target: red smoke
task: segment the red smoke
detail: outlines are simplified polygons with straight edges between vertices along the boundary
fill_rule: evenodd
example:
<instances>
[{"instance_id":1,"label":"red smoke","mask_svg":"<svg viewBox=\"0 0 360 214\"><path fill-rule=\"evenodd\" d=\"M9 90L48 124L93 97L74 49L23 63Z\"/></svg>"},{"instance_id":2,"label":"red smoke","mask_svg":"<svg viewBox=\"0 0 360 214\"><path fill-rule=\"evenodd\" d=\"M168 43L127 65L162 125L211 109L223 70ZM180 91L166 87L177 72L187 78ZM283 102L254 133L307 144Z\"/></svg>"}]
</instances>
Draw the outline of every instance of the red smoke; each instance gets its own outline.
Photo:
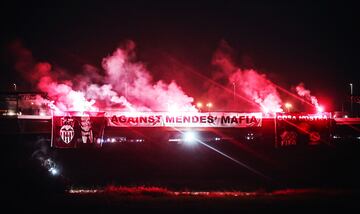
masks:
<instances>
[{"instance_id":1,"label":"red smoke","mask_svg":"<svg viewBox=\"0 0 360 214\"><path fill-rule=\"evenodd\" d=\"M12 51L16 57L16 69L22 73L25 78L42 91L47 93L50 100L41 100L57 111L96 111L101 110L136 111L198 111L193 104L194 99L184 93L181 87L174 81L167 83L161 80L156 82L144 64L136 60L135 47L135 42L129 41L120 48L116 49L113 53L102 60L102 70L90 65L84 65L82 73L75 76L57 68L53 68L50 63L44 62L36 63L30 51L22 47L21 43L15 43L12 47ZM219 69L213 76L210 82L217 83L208 87L207 98L216 103L222 103L215 109L222 110L220 105L229 107L233 110L250 111L262 111L266 113L282 112L282 102L276 89L266 75L252 69L242 69L234 63L232 50L226 42L222 41L218 49L214 54L212 61ZM296 89L300 95L310 99L313 104L317 106L317 100L300 84Z\"/></svg>"},{"instance_id":2,"label":"red smoke","mask_svg":"<svg viewBox=\"0 0 360 214\"><path fill-rule=\"evenodd\" d=\"M295 89L299 96L303 97L307 101L311 102L311 104L313 104L317 110L318 111L323 111L322 107L320 105L319 107L318 101L316 97L311 95L310 90L305 89L304 83L300 83Z\"/></svg>"},{"instance_id":3,"label":"red smoke","mask_svg":"<svg viewBox=\"0 0 360 214\"><path fill-rule=\"evenodd\" d=\"M162 81L154 82L152 77L143 64L139 62L135 61L135 43L129 40L123 48L119 48L111 55L103 59L103 66L105 75L101 75L97 69L89 65L85 65L83 74L77 76L72 79L65 79L70 75L52 68L49 63L35 63L31 53L19 43L12 47L13 52L16 57L17 62L15 66L17 70L21 72L26 79L36 85L41 91L46 92L49 98L54 101L42 100L57 111L84 111L111 110L113 109L127 111L196 111L196 109L192 104L193 98L186 95L178 85L173 81L169 84Z\"/></svg>"},{"instance_id":4,"label":"red smoke","mask_svg":"<svg viewBox=\"0 0 360 214\"><path fill-rule=\"evenodd\" d=\"M282 112L281 104L282 102L276 89L273 85L270 80L267 79L265 74L261 74L252 69L247 69L243 70L237 66L232 58L233 55L231 47L224 41L222 41L218 49L215 53L213 58L212 63L220 68L220 70L214 74L214 79L223 83L227 88L232 89L229 91L235 91L232 93L218 93L227 98L223 99L225 100L235 102L237 107L250 102L257 104L257 108L253 110L260 110L266 113ZM210 91L219 91L213 88L210 88Z\"/></svg>"},{"instance_id":5,"label":"red smoke","mask_svg":"<svg viewBox=\"0 0 360 214\"><path fill-rule=\"evenodd\" d=\"M113 86L115 91L120 92L135 106L137 110L175 111L196 111L195 107L191 103L195 100L191 97L187 96L177 84L173 81L169 84L162 81L154 82L152 77L142 63L134 62L134 51L135 45L132 41L130 46L129 44L126 49L118 49L110 56L103 59L103 66L106 72L106 81Z\"/></svg>"},{"instance_id":6,"label":"red smoke","mask_svg":"<svg viewBox=\"0 0 360 214\"><path fill-rule=\"evenodd\" d=\"M260 105L261 109L264 113L268 113L281 112L283 111L281 107L281 100L278 93L276 89L266 77L265 74L260 74L254 70L243 70L239 69L229 77L229 81L233 83L237 86L237 90L239 90L255 102Z\"/></svg>"}]
</instances>

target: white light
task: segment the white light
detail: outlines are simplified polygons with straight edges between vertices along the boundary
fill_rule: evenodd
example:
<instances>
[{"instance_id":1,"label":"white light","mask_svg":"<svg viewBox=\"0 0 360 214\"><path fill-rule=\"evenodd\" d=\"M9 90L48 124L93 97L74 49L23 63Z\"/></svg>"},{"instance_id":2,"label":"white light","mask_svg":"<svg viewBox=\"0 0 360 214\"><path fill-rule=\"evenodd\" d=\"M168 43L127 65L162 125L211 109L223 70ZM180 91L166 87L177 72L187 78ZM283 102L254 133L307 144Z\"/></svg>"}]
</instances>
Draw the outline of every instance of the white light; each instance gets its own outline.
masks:
<instances>
[{"instance_id":1,"label":"white light","mask_svg":"<svg viewBox=\"0 0 360 214\"><path fill-rule=\"evenodd\" d=\"M320 113L324 111L324 107L320 106L317 106L317 111Z\"/></svg>"},{"instance_id":2,"label":"white light","mask_svg":"<svg viewBox=\"0 0 360 214\"><path fill-rule=\"evenodd\" d=\"M116 139L114 138L112 138L111 141L111 143L115 143Z\"/></svg>"},{"instance_id":3,"label":"white light","mask_svg":"<svg viewBox=\"0 0 360 214\"><path fill-rule=\"evenodd\" d=\"M182 140L178 138L171 138L167 141L172 142L179 142Z\"/></svg>"},{"instance_id":4,"label":"white light","mask_svg":"<svg viewBox=\"0 0 360 214\"><path fill-rule=\"evenodd\" d=\"M59 172L58 169L54 168L56 167L51 167L49 170L50 173L55 176L56 174L57 176Z\"/></svg>"},{"instance_id":5,"label":"white light","mask_svg":"<svg viewBox=\"0 0 360 214\"><path fill-rule=\"evenodd\" d=\"M263 106L262 107L264 113L269 113L269 109L267 107Z\"/></svg>"},{"instance_id":6,"label":"white light","mask_svg":"<svg viewBox=\"0 0 360 214\"><path fill-rule=\"evenodd\" d=\"M184 142L190 145L196 143L196 136L195 132L186 132L183 134L183 138Z\"/></svg>"},{"instance_id":7,"label":"white light","mask_svg":"<svg viewBox=\"0 0 360 214\"><path fill-rule=\"evenodd\" d=\"M285 106L288 110L289 112L289 108L290 110L292 108L292 104L290 103L285 103Z\"/></svg>"},{"instance_id":8,"label":"white light","mask_svg":"<svg viewBox=\"0 0 360 214\"><path fill-rule=\"evenodd\" d=\"M13 110L8 110L7 115L12 116L16 115L16 112Z\"/></svg>"}]
</instances>

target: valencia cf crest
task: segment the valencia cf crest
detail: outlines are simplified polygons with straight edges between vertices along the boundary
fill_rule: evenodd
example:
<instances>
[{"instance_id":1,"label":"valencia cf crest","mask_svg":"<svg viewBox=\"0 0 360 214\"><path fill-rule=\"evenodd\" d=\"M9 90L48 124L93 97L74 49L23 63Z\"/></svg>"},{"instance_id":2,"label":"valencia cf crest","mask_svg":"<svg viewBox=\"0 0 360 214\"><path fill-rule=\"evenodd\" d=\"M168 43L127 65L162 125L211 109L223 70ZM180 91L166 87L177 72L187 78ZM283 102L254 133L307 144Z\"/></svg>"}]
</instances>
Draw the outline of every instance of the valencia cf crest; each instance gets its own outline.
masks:
<instances>
[{"instance_id":1,"label":"valencia cf crest","mask_svg":"<svg viewBox=\"0 0 360 214\"><path fill-rule=\"evenodd\" d=\"M64 143L69 144L72 140L73 139L75 134L74 129L74 119L68 116L64 116L66 117L61 118L61 123L60 134L61 138Z\"/></svg>"}]
</instances>

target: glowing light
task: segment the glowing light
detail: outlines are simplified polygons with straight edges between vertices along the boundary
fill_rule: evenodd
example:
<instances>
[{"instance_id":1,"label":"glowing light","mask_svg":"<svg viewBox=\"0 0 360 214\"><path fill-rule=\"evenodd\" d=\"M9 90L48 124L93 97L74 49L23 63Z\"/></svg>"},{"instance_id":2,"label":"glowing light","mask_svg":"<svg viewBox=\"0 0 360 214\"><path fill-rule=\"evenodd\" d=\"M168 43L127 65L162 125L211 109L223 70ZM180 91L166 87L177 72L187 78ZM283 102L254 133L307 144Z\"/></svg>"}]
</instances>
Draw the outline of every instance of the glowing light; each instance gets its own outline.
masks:
<instances>
[{"instance_id":1,"label":"glowing light","mask_svg":"<svg viewBox=\"0 0 360 214\"><path fill-rule=\"evenodd\" d=\"M185 132L183 138L184 142L187 144L191 145L196 143L196 134L197 133L193 132L189 131L191 132Z\"/></svg>"},{"instance_id":2,"label":"glowing light","mask_svg":"<svg viewBox=\"0 0 360 214\"><path fill-rule=\"evenodd\" d=\"M267 107L263 106L262 107L263 113L269 113L269 109Z\"/></svg>"},{"instance_id":3,"label":"glowing light","mask_svg":"<svg viewBox=\"0 0 360 214\"><path fill-rule=\"evenodd\" d=\"M8 110L7 114L8 116L12 116L16 115L16 112L13 110Z\"/></svg>"},{"instance_id":4,"label":"glowing light","mask_svg":"<svg viewBox=\"0 0 360 214\"><path fill-rule=\"evenodd\" d=\"M196 108L202 108L202 106L203 106L201 102L198 102L196 106L198 107Z\"/></svg>"},{"instance_id":5,"label":"glowing light","mask_svg":"<svg viewBox=\"0 0 360 214\"><path fill-rule=\"evenodd\" d=\"M287 110L287 112L290 112L291 107L292 109L292 104L290 103L285 103L285 107Z\"/></svg>"},{"instance_id":6,"label":"glowing light","mask_svg":"<svg viewBox=\"0 0 360 214\"><path fill-rule=\"evenodd\" d=\"M167 141L172 142L179 142L182 140L178 138L171 138Z\"/></svg>"},{"instance_id":7,"label":"glowing light","mask_svg":"<svg viewBox=\"0 0 360 214\"><path fill-rule=\"evenodd\" d=\"M244 137L248 140L254 140L255 138L254 133L247 133L246 137Z\"/></svg>"},{"instance_id":8,"label":"glowing light","mask_svg":"<svg viewBox=\"0 0 360 214\"><path fill-rule=\"evenodd\" d=\"M53 176L54 174L54 176L59 174L59 170L54 167L51 167L49 170L49 171Z\"/></svg>"},{"instance_id":9,"label":"glowing light","mask_svg":"<svg viewBox=\"0 0 360 214\"><path fill-rule=\"evenodd\" d=\"M210 102L209 101L206 105L206 106L208 109L209 112L210 110L213 106L214 105Z\"/></svg>"},{"instance_id":10,"label":"glowing light","mask_svg":"<svg viewBox=\"0 0 360 214\"><path fill-rule=\"evenodd\" d=\"M316 108L318 113L324 112L324 107L322 106L317 106Z\"/></svg>"}]
</instances>

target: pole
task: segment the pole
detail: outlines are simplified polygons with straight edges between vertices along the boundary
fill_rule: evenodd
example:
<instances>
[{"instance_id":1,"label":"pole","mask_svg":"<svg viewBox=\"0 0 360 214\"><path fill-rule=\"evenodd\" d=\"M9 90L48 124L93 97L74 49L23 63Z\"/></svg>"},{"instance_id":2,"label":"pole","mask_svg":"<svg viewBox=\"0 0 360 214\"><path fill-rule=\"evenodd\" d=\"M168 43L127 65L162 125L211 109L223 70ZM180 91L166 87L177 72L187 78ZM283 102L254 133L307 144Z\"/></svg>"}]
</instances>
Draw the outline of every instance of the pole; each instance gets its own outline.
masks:
<instances>
[{"instance_id":1,"label":"pole","mask_svg":"<svg viewBox=\"0 0 360 214\"><path fill-rule=\"evenodd\" d=\"M351 109L350 112L351 110L350 114L351 112L351 116L353 116L353 85L354 84L350 83L350 100L351 104L350 102L351 106L350 105Z\"/></svg>"},{"instance_id":2,"label":"pole","mask_svg":"<svg viewBox=\"0 0 360 214\"><path fill-rule=\"evenodd\" d=\"M275 140L274 144L275 148L278 148L279 145L278 144L277 129L277 119L276 118L277 114L275 112L274 123L274 135L275 133L274 140Z\"/></svg>"},{"instance_id":3,"label":"pole","mask_svg":"<svg viewBox=\"0 0 360 214\"><path fill-rule=\"evenodd\" d=\"M236 102L235 89L236 85L234 81L233 84L233 102L235 107Z\"/></svg>"}]
</instances>

